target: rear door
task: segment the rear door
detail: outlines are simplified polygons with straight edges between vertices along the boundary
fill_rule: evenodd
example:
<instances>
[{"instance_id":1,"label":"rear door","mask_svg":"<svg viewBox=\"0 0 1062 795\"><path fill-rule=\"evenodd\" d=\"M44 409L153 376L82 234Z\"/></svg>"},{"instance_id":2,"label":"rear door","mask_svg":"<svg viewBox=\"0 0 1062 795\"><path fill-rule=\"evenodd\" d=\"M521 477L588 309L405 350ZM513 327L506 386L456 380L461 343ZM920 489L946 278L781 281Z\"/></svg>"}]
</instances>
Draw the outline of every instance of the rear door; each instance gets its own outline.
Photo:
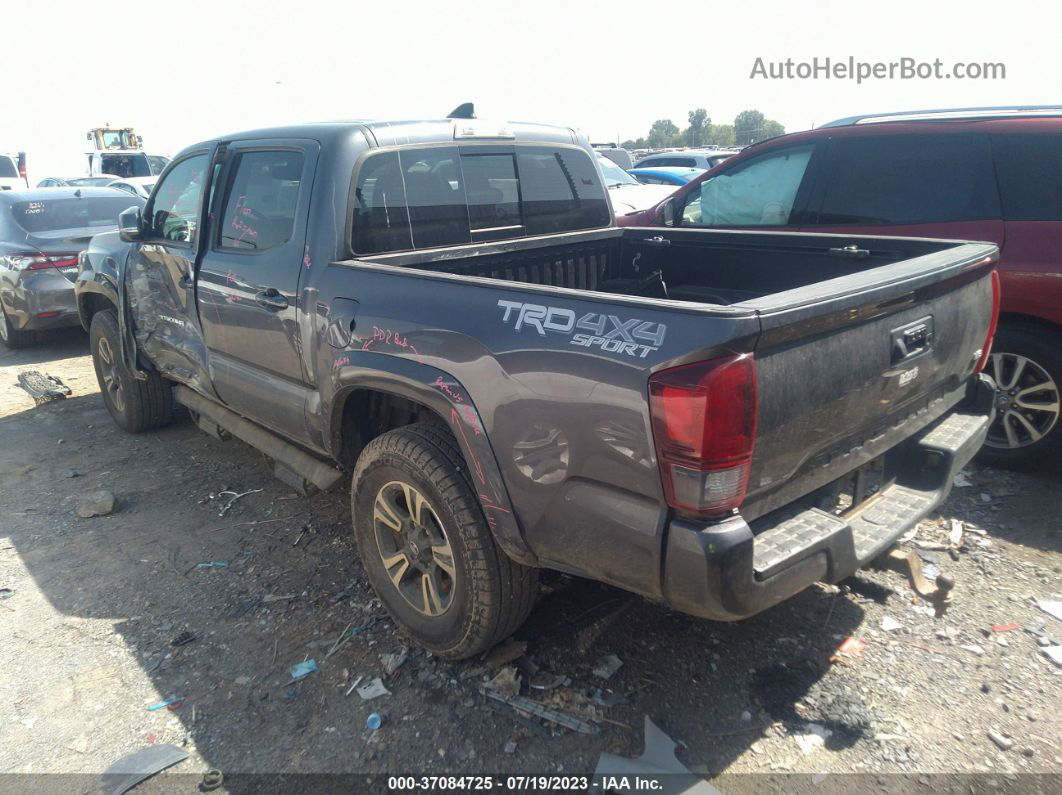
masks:
<instances>
[{"instance_id":1,"label":"rear door","mask_svg":"<svg viewBox=\"0 0 1062 795\"><path fill-rule=\"evenodd\" d=\"M1002 248L1005 235L988 136L978 133L945 134L842 135L831 139L824 157L820 179L809 201L808 219L801 225L808 231L989 241Z\"/></svg>"},{"instance_id":2,"label":"rear door","mask_svg":"<svg viewBox=\"0 0 1062 795\"><path fill-rule=\"evenodd\" d=\"M297 440L307 438L303 409L312 389L301 357L297 331L299 279L305 269L306 231L312 180L319 150L317 142L273 139L242 141L227 146L220 179L211 204L212 217L216 220L195 281L200 320L209 353L212 376L218 396L234 410Z\"/></svg>"}]
</instances>

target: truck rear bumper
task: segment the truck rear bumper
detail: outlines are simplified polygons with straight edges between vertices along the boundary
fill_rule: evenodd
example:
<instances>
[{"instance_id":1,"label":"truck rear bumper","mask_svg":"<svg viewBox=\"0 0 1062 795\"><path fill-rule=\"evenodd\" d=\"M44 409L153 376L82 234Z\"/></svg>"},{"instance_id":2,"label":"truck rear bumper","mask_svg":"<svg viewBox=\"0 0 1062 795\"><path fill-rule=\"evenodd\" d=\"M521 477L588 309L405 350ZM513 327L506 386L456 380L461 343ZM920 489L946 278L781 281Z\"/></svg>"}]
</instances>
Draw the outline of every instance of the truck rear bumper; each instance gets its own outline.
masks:
<instances>
[{"instance_id":1,"label":"truck rear bumper","mask_svg":"<svg viewBox=\"0 0 1062 795\"><path fill-rule=\"evenodd\" d=\"M839 582L883 553L903 534L944 501L950 491L954 476L973 457L983 442L992 417L994 392L990 378L981 375L971 380L966 399L955 410L887 453L896 466L896 479L843 517L811 507L755 533L740 515L707 527L692 520L674 519L668 528L664 568L664 596L669 605L680 611L714 620L739 620L779 603L817 581Z\"/></svg>"}]
</instances>

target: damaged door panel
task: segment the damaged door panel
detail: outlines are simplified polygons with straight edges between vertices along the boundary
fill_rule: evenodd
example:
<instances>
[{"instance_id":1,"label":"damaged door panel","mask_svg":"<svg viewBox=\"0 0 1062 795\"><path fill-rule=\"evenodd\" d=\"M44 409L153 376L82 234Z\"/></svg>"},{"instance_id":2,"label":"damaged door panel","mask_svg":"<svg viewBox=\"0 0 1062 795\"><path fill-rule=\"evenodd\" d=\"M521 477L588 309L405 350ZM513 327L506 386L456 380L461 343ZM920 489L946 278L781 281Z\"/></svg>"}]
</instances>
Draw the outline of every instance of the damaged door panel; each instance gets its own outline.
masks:
<instances>
[{"instance_id":1,"label":"damaged door panel","mask_svg":"<svg viewBox=\"0 0 1062 795\"><path fill-rule=\"evenodd\" d=\"M214 392L208 372L206 349L195 309L194 276L202 229L203 193L211 160L211 150L195 151L174 163L164 175L145 210L141 244L134 247L130 255L124 280L127 305L137 346L166 377L188 384L209 395Z\"/></svg>"}]
</instances>

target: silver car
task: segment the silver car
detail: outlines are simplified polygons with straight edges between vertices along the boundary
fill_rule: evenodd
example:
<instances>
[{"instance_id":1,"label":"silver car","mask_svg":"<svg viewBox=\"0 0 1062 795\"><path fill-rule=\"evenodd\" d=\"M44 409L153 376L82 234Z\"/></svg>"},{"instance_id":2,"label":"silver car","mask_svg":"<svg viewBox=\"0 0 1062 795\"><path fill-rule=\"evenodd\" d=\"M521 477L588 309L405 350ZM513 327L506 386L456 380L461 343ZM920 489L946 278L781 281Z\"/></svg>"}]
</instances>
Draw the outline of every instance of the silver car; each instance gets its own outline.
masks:
<instances>
[{"instance_id":1,"label":"silver car","mask_svg":"<svg viewBox=\"0 0 1062 795\"><path fill-rule=\"evenodd\" d=\"M80 325L72 286L78 271L78 257L95 234L116 229L120 212L135 204L143 207L143 199L107 188L63 187L0 192L0 342L9 348L20 348L32 344L36 330Z\"/></svg>"}]
</instances>

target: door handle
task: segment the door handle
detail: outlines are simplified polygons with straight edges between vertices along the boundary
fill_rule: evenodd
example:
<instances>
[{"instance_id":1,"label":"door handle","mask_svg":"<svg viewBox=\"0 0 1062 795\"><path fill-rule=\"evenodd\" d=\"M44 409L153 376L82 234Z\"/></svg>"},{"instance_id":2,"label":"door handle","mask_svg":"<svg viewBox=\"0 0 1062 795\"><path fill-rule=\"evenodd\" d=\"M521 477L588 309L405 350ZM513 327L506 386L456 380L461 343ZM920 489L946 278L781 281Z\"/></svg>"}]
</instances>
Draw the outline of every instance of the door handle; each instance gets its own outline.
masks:
<instances>
[{"instance_id":1,"label":"door handle","mask_svg":"<svg viewBox=\"0 0 1062 795\"><path fill-rule=\"evenodd\" d=\"M256 294L255 299L256 303L265 308L275 310L281 310L288 307L288 300L274 288L268 288Z\"/></svg>"}]
</instances>

